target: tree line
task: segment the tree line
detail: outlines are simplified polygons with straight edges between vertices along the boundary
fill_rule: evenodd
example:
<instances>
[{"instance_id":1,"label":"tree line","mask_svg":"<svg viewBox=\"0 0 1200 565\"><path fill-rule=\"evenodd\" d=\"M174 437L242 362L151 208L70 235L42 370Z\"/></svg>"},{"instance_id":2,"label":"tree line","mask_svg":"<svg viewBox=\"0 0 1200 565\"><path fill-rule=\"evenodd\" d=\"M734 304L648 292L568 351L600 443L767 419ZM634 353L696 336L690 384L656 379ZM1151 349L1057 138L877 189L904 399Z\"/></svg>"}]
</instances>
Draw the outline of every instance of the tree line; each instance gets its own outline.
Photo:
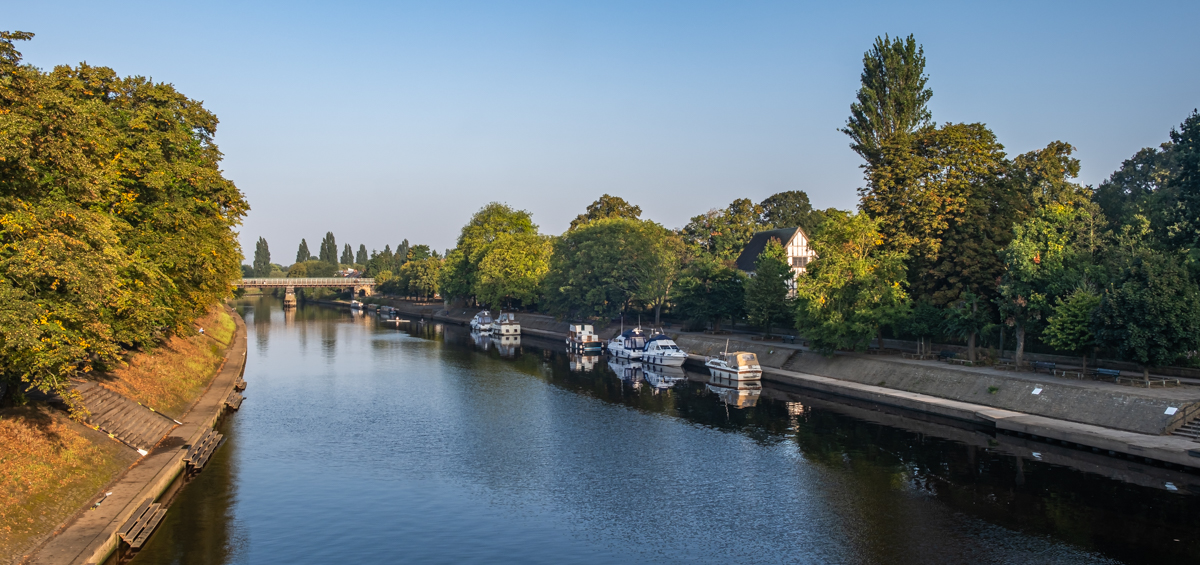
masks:
<instances>
[{"instance_id":1,"label":"tree line","mask_svg":"<svg viewBox=\"0 0 1200 565\"><path fill-rule=\"evenodd\" d=\"M302 237L293 263L288 268L272 262L269 245L265 238L259 237L252 264L242 266L242 276L247 277L278 278L319 277L332 277L341 272L355 271L354 275L374 278L380 291L400 295L430 297L437 293L439 275L442 265L442 256L428 245L411 245L406 238L393 251L389 243L383 251L373 250L368 254L365 244L360 244L356 253L349 244L344 244L339 254L336 238L332 232L327 232L318 247L318 255L312 255L306 240Z\"/></svg>"},{"instance_id":2,"label":"tree line","mask_svg":"<svg viewBox=\"0 0 1200 565\"><path fill-rule=\"evenodd\" d=\"M70 399L69 378L118 363L126 351L153 346L171 334L191 335L194 320L232 292L231 281L238 276L241 253L233 230L250 209L239 189L219 172L221 154L213 140L218 122L216 116L169 84L155 83L141 76L122 77L108 67L60 65L47 72L24 63L15 43L34 38L31 32L0 32L0 381L6 397L21 396L26 385Z\"/></svg>"}]
</instances>

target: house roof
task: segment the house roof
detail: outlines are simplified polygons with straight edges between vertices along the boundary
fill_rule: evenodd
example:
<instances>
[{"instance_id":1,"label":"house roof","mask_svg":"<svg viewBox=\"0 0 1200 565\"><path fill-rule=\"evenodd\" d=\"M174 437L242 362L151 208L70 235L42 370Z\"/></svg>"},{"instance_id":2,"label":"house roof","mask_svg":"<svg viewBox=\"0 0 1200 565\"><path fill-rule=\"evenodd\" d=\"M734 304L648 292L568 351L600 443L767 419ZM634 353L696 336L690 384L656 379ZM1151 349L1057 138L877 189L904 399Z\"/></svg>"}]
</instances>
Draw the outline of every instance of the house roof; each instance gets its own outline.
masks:
<instances>
[{"instance_id":1,"label":"house roof","mask_svg":"<svg viewBox=\"0 0 1200 565\"><path fill-rule=\"evenodd\" d=\"M737 268L746 272L754 272L757 258L761 253L770 239L775 238L780 240L781 244L786 245L800 228L795 227L757 232L746 245L736 261Z\"/></svg>"}]
</instances>

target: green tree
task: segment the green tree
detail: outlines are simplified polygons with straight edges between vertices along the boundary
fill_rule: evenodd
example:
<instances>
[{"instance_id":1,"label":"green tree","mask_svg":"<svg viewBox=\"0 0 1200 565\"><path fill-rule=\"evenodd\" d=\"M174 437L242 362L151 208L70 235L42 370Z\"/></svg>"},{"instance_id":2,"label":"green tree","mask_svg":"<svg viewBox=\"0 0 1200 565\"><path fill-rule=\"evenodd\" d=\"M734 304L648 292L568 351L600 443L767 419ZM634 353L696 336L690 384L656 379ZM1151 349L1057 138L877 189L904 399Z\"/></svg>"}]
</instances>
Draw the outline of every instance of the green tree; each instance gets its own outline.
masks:
<instances>
[{"instance_id":1,"label":"green tree","mask_svg":"<svg viewBox=\"0 0 1200 565\"><path fill-rule=\"evenodd\" d=\"M642 211L640 207L629 203L622 198L604 194L598 199L589 205L584 213L576 217L571 223L568 229L573 230L588 222L600 219L617 218L640 219Z\"/></svg>"},{"instance_id":2,"label":"green tree","mask_svg":"<svg viewBox=\"0 0 1200 565\"><path fill-rule=\"evenodd\" d=\"M527 211L515 210L506 205L494 202L479 210L461 230L453 257L449 257L440 277L441 290L445 296L467 298L476 296L479 265L492 242L501 234L517 235L522 234L537 235L537 228Z\"/></svg>"},{"instance_id":3,"label":"green tree","mask_svg":"<svg viewBox=\"0 0 1200 565\"><path fill-rule=\"evenodd\" d=\"M731 320L741 317L745 312L746 274L714 258L707 256L701 256L690 262L682 272L674 290L672 299L675 305L675 310L692 322L706 325L711 323L714 330L720 330L721 320Z\"/></svg>"},{"instance_id":4,"label":"green tree","mask_svg":"<svg viewBox=\"0 0 1200 565\"><path fill-rule=\"evenodd\" d=\"M761 227L759 221L764 215L764 209L748 199L736 199L724 210L713 209L704 214L693 217L681 231L684 240L698 252L708 254L722 261L732 261L736 259L746 244Z\"/></svg>"},{"instance_id":5,"label":"green tree","mask_svg":"<svg viewBox=\"0 0 1200 565\"><path fill-rule=\"evenodd\" d=\"M977 360L976 351L976 340L978 335L992 320L992 315L987 300L968 290L964 290L959 299L951 304L946 310L945 327L947 334L967 340L969 360L973 362Z\"/></svg>"},{"instance_id":6,"label":"green tree","mask_svg":"<svg viewBox=\"0 0 1200 565\"><path fill-rule=\"evenodd\" d=\"M943 328L944 312L927 300L919 300L908 312L906 316L899 325L908 333L918 338L919 352L923 354L931 353L932 337L940 333ZM879 346L882 350L882 341Z\"/></svg>"},{"instance_id":7,"label":"green tree","mask_svg":"<svg viewBox=\"0 0 1200 565\"><path fill-rule=\"evenodd\" d=\"M1178 167L1177 174L1173 175L1168 182L1168 188L1175 205L1170 207L1172 221L1166 229L1166 240L1176 248L1188 251L1193 263L1200 262L1200 113L1194 110L1178 129L1173 129L1170 134Z\"/></svg>"},{"instance_id":8,"label":"green tree","mask_svg":"<svg viewBox=\"0 0 1200 565\"><path fill-rule=\"evenodd\" d=\"M654 326L661 326L661 318L662 308L669 300L674 287L677 283L686 251L686 246L681 237L656 224L645 226L656 243L651 250L652 257L649 261L651 265L646 277L641 281L635 299L646 306L653 309L655 313Z\"/></svg>"},{"instance_id":9,"label":"green tree","mask_svg":"<svg viewBox=\"0 0 1200 565\"><path fill-rule=\"evenodd\" d=\"M760 223L763 229L791 227L799 227L807 234L815 233L824 217L824 212L813 209L808 196L805 191L786 191L772 195L759 204L763 211Z\"/></svg>"},{"instance_id":10,"label":"green tree","mask_svg":"<svg viewBox=\"0 0 1200 565\"><path fill-rule=\"evenodd\" d=\"M341 257L339 263L347 265L352 265L354 262L354 254L351 248L350 244L345 244L342 252Z\"/></svg>"},{"instance_id":11,"label":"green tree","mask_svg":"<svg viewBox=\"0 0 1200 565\"><path fill-rule=\"evenodd\" d=\"M300 263L307 261L312 258L312 256L307 245L306 240L302 238L302 240L299 246L296 257L295 262Z\"/></svg>"},{"instance_id":12,"label":"green tree","mask_svg":"<svg viewBox=\"0 0 1200 565\"><path fill-rule=\"evenodd\" d=\"M503 233L498 235L480 261L475 294L482 303L494 308L535 305L537 301L541 284L548 271L551 246L549 239L535 234L515 234Z\"/></svg>"},{"instance_id":13,"label":"green tree","mask_svg":"<svg viewBox=\"0 0 1200 565\"><path fill-rule=\"evenodd\" d=\"M660 265L660 248L666 230L651 222L622 218L611 218L589 222L555 239L545 282L545 297L549 310L557 314L611 317L623 312L642 294L644 285L656 275L655 271Z\"/></svg>"},{"instance_id":14,"label":"green tree","mask_svg":"<svg viewBox=\"0 0 1200 565\"><path fill-rule=\"evenodd\" d=\"M405 243L407 260L412 261L420 261L434 256L434 253L429 246L424 244L413 246L409 249L406 239Z\"/></svg>"},{"instance_id":15,"label":"green tree","mask_svg":"<svg viewBox=\"0 0 1200 565\"><path fill-rule=\"evenodd\" d=\"M369 258L366 248L364 244L360 244L354 262L357 264L365 266Z\"/></svg>"},{"instance_id":16,"label":"green tree","mask_svg":"<svg viewBox=\"0 0 1200 565\"><path fill-rule=\"evenodd\" d=\"M334 236L331 232L327 232L320 245L318 259L336 266L338 262L338 250Z\"/></svg>"},{"instance_id":17,"label":"green tree","mask_svg":"<svg viewBox=\"0 0 1200 565\"><path fill-rule=\"evenodd\" d=\"M875 162L883 145L887 140L912 133L930 123L932 117L927 105L933 94L927 86L928 76L924 74L925 60L922 47L917 45L912 34L903 40L899 38L891 39L886 36L876 38L873 48L864 54L860 89L857 94L857 101L851 105L851 115L843 132L852 139L851 148L869 163Z\"/></svg>"},{"instance_id":18,"label":"green tree","mask_svg":"<svg viewBox=\"0 0 1200 565\"><path fill-rule=\"evenodd\" d=\"M270 261L271 257L267 241L261 237L257 240L252 271L254 277L267 277L270 273L271 269L271 265Z\"/></svg>"},{"instance_id":19,"label":"green tree","mask_svg":"<svg viewBox=\"0 0 1200 565\"><path fill-rule=\"evenodd\" d=\"M865 350L872 337L879 336L882 326L892 324L906 316L909 298L904 290L904 255L883 247L878 220L872 219L863 213L836 212L827 217L812 243L818 258L808 264L806 274L797 279L797 329L810 340L816 349L827 354L839 349Z\"/></svg>"},{"instance_id":20,"label":"green tree","mask_svg":"<svg viewBox=\"0 0 1200 565\"><path fill-rule=\"evenodd\" d=\"M1101 297L1086 285L1078 288L1065 299L1057 297L1053 312L1047 320L1048 324L1042 335L1046 343L1060 350L1082 354L1082 366L1085 371L1087 367L1087 357L1085 349L1096 344L1092 323L1094 314L1101 301Z\"/></svg>"},{"instance_id":21,"label":"green tree","mask_svg":"<svg viewBox=\"0 0 1200 565\"><path fill-rule=\"evenodd\" d=\"M792 314L789 310L788 297L789 287L793 285L795 276L787 262L786 250L778 239L772 237L756 260L754 276L750 277L745 288L746 311L750 323L763 329L766 336L770 336L772 327L777 324L790 321Z\"/></svg>"}]
</instances>

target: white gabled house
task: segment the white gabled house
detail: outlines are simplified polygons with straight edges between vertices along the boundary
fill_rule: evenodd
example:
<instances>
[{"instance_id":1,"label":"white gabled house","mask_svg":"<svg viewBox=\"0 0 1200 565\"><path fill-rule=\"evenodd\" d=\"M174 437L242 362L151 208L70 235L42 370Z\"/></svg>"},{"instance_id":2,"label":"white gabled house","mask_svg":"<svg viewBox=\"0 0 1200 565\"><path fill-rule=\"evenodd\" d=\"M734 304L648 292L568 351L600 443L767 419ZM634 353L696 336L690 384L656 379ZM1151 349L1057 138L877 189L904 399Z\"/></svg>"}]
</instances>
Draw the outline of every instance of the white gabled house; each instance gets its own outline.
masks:
<instances>
[{"instance_id":1,"label":"white gabled house","mask_svg":"<svg viewBox=\"0 0 1200 565\"><path fill-rule=\"evenodd\" d=\"M753 237L746 245L736 261L737 268L753 276L755 269L756 260L771 239L777 239L784 245L787 256L787 261L790 266L794 276L789 283L789 288L794 290L795 278L804 273L809 262L816 258L816 254L811 248L808 236L803 229L797 227L783 228L755 233Z\"/></svg>"}]
</instances>

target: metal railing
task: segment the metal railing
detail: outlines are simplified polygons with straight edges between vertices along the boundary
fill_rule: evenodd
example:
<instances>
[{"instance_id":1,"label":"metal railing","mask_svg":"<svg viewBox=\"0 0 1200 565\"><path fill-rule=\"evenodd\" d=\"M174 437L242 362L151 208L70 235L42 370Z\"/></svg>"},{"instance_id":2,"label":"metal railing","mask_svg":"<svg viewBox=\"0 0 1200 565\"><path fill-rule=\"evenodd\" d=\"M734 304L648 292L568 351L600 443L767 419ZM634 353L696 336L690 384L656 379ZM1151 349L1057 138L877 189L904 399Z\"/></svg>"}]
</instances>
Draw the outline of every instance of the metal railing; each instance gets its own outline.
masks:
<instances>
[{"instance_id":1,"label":"metal railing","mask_svg":"<svg viewBox=\"0 0 1200 565\"><path fill-rule=\"evenodd\" d=\"M245 278L237 285L243 288L275 288L298 287L350 287L375 286L374 278L328 277L326 278Z\"/></svg>"}]
</instances>

